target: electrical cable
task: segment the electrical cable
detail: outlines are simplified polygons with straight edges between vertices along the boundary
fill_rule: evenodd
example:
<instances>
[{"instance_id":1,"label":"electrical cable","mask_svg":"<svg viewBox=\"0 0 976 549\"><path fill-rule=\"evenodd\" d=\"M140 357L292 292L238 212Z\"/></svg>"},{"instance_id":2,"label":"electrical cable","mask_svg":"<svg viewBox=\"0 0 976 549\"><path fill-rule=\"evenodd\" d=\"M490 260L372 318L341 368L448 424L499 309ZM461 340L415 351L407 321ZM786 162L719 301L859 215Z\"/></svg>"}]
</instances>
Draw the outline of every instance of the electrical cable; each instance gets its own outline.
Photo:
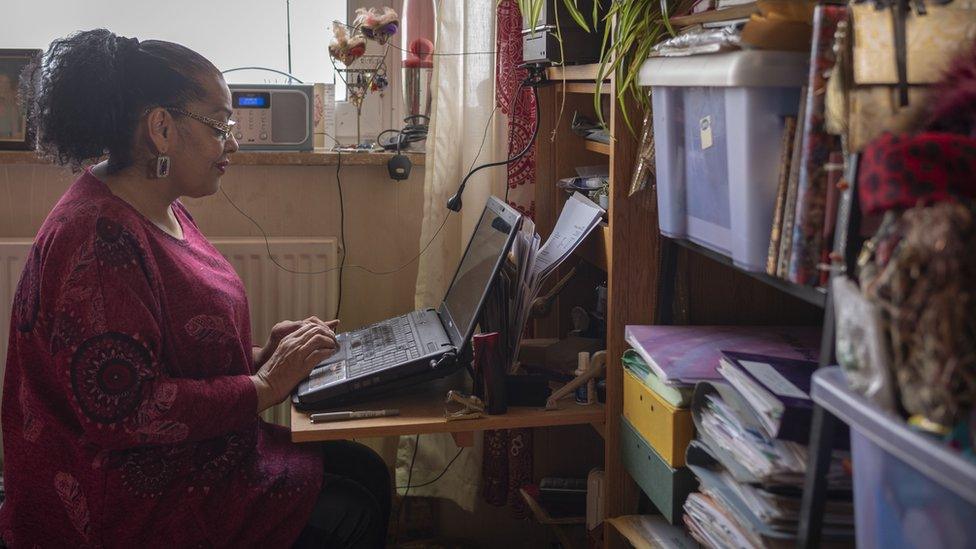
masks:
<instances>
[{"instance_id":1,"label":"electrical cable","mask_svg":"<svg viewBox=\"0 0 976 549\"><path fill-rule=\"evenodd\" d=\"M408 477L408 485L404 486L397 486L396 489L403 489L424 487L434 483L438 480L444 476L451 466L460 455L465 448L459 448L456 454L445 467L436 477L429 481L420 484L414 485L409 485L409 474Z\"/></svg>"},{"instance_id":2,"label":"electrical cable","mask_svg":"<svg viewBox=\"0 0 976 549\"><path fill-rule=\"evenodd\" d=\"M499 53L496 51L480 51L478 52L456 52L440 53L430 52L424 55L437 56L456 56L479 55L493 55ZM388 45L394 49L407 53L415 53L400 47L388 41Z\"/></svg>"},{"instance_id":3,"label":"electrical cable","mask_svg":"<svg viewBox=\"0 0 976 549\"><path fill-rule=\"evenodd\" d=\"M397 510L397 517L395 523L393 546L395 546L399 535L400 527L400 520L403 508L405 504L409 491L412 478L412 473L414 465L419 449L419 438L420 434L418 433L415 437L415 446L408 472L407 485Z\"/></svg>"},{"instance_id":4,"label":"electrical cable","mask_svg":"<svg viewBox=\"0 0 976 549\"><path fill-rule=\"evenodd\" d=\"M221 186L220 190L225 198L232 206L236 210L253 224L261 233L265 241L268 256L272 263L280 269L293 274L308 275L324 274L344 268L355 268L376 275L383 275L394 274L404 269L422 256L429 248L445 226L451 212L449 211L429 241L418 254L397 268L387 271L376 271L360 265L351 265L345 266L345 257L344 234L342 235L343 251L343 259L339 266L316 271L299 271L291 269L280 264L272 253L267 233L259 223L234 203ZM482 141L475 157L472 161L472 166L481 156L492 120L497 110L497 103L490 114L483 131ZM344 224L344 208L342 204L341 189L340 190L340 225ZM337 151L337 175L341 160L341 152ZM338 140L334 136L324 133L328 137L338 144Z\"/></svg>"},{"instance_id":5,"label":"electrical cable","mask_svg":"<svg viewBox=\"0 0 976 549\"><path fill-rule=\"evenodd\" d=\"M462 206L461 196L466 186L467 181L476 173L482 169L509 164L518 160L524 156L531 148L534 144L540 124L539 115L539 104L537 86L532 84L534 100L535 98L536 119L536 123L534 127L532 136L529 141L521 151L514 156L500 161L483 164L469 171L460 184L457 191L448 201L447 208L452 211L459 212ZM516 95L520 94L522 90L534 77L530 74L528 78L520 84L519 88ZM506 182L505 202L508 203L508 194L509 188Z\"/></svg>"},{"instance_id":6,"label":"electrical cable","mask_svg":"<svg viewBox=\"0 0 976 549\"><path fill-rule=\"evenodd\" d=\"M524 148L517 156L510 160L510 162L515 162L527 153L528 151L535 143L541 122L540 117L540 109L539 104L538 87L532 87L535 106L535 117L536 119L532 135ZM506 180L505 203L509 204L509 196L510 186ZM521 86L520 89L518 93L521 93Z\"/></svg>"},{"instance_id":7,"label":"electrical cable","mask_svg":"<svg viewBox=\"0 0 976 549\"><path fill-rule=\"evenodd\" d=\"M340 175L342 164L342 153L337 149L337 157L336 178L339 202L340 216L340 240L341 256L338 271L338 280L336 314L332 317L336 319L340 318L342 299L342 290L344 270L347 255L347 251L345 239L345 223L344 204L342 186Z\"/></svg>"}]
</instances>

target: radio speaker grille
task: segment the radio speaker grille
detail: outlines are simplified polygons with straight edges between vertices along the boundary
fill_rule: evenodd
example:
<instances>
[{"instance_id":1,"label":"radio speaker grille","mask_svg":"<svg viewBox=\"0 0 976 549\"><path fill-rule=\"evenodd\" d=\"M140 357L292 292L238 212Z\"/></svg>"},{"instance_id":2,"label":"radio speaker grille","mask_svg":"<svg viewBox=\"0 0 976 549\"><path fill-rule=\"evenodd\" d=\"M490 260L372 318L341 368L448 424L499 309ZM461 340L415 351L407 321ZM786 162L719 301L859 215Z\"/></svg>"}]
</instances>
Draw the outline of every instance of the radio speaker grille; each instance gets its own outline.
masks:
<instances>
[{"instance_id":1,"label":"radio speaker grille","mask_svg":"<svg viewBox=\"0 0 976 549\"><path fill-rule=\"evenodd\" d=\"M295 144L304 142L308 136L307 133L308 129L305 124L295 124L295 120L305 120L308 110L307 97L302 93L290 91L272 92L271 103L274 109L271 132L273 142Z\"/></svg>"}]
</instances>

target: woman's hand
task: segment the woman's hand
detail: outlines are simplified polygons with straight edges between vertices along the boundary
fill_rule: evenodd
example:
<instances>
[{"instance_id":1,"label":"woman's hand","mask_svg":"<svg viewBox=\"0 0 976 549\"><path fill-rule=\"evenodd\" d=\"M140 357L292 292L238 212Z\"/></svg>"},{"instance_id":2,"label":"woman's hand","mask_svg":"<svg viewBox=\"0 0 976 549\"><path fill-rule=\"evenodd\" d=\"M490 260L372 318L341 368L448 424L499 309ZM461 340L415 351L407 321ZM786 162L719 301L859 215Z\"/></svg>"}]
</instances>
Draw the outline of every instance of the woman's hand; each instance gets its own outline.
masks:
<instances>
[{"instance_id":1,"label":"woman's hand","mask_svg":"<svg viewBox=\"0 0 976 549\"><path fill-rule=\"evenodd\" d=\"M283 401L296 386L309 375L314 366L333 355L338 347L335 334L329 327L317 323L309 322L283 337L271 356L264 363L255 375L251 376L258 394L258 413Z\"/></svg>"},{"instance_id":2,"label":"woman's hand","mask_svg":"<svg viewBox=\"0 0 976 549\"><path fill-rule=\"evenodd\" d=\"M259 369L267 360L277 348L282 339L292 333L306 324L316 324L325 327L334 332L340 321L337 319L326 322L315 316L311 316L303 320L294 321L288 320L277 323L272 329L267 344L254 354L254 367Z\"/></svg>"}]
</instances>

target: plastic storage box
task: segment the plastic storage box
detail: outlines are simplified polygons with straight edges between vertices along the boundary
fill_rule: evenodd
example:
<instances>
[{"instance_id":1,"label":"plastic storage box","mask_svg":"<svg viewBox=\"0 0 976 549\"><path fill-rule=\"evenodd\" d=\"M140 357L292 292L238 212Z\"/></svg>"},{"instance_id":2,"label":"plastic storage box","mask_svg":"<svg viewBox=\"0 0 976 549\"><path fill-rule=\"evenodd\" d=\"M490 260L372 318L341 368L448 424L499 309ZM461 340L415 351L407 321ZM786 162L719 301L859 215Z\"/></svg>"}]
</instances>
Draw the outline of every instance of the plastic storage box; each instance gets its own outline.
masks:
<instances>
[{"instance_id":1,"label":"plastic storage box","mask_svg":"<svg viewBox=\"0 0 976 549\"><path fill-rule=\"evenodd\" d=\"M797 115L803 85L808 79L808 53L768 51L740 51L735 52L678 58L651 58L642 65L638 78L640 85L651 86L656 160L656 171L660 231L670 238L685 238L730 257L737 266L752 271L765 271L780 168L784 118Z\"/></svg>"},{"instance_id":2,"label":"plastic storage box","mask_svg":"<svg viewBox=\"0 0 976 549\"><path fill-rule=\"evenodd\" d=\"M644 383L633 373L625 368L623 387L623 416L637 431L640 435L670 467L685 467L685 451L694 435L694 426L689 408L677 408L671 405Z\"/></svg>"},{"instance_id":3,"label":"plastic storage box","mask_svg":"<svg viewBox=\"0 0 976 549\"><path fill-rule=\"evenodd\" d=\"M850 391L840 368L827 368L815 373L812 392L813 400L850 426L857 544L858 548L960 548L976 546L976 462L970 461L932 439L909 429L900 418L881 410L861 396Z\"/></svg>"},{"instance_id":4,"label":"plastic storage box","mask_svg":"<svg viewBox=\"0 0 976 549\"><path fill-rule=\"evenodd\" d=\"M687 467L672 467L656 453L633 425L625 417L621 417L620 440L621 459L624 467L648 498L668 521L673 524L679 522L683 511L683 505L689 494L697 489L697 480Z\"/></svg>"}]
</instances>

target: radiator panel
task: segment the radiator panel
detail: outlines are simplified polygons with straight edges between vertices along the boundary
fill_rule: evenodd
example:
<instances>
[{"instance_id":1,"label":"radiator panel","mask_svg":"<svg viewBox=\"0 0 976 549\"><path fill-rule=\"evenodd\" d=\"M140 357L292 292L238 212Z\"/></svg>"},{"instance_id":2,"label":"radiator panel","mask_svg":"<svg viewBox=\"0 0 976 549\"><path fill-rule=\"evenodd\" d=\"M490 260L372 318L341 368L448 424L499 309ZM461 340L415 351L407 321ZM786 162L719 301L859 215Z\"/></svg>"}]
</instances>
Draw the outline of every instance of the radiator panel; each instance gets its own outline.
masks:
<instances>
[{"instance_id":1,"label":"radiator panel","mask_svg":"<svg viewBox=\"0 0 976 549\"><path fill-rule=\"evenodd\" d=\"M268 242L276 260L280 265L293 271L316 272L333 269L325 273L311 275L290 273L278 267L269 257L264 238L250 237L218 237L210 240L237 271L245 287L250 306L252 338L255 345L263 345L271 329L277 321L302 319L313 315L327 321L335 316L338 297L338 240L333 237L318 237L270 238ZM31 245L31 239L0 239L0 361L0 384L2 382L8 344L12 300ZM287 401L262 414L269 421L287 426L290 421L289 405Z\"/></svg>"}]
</instances>

